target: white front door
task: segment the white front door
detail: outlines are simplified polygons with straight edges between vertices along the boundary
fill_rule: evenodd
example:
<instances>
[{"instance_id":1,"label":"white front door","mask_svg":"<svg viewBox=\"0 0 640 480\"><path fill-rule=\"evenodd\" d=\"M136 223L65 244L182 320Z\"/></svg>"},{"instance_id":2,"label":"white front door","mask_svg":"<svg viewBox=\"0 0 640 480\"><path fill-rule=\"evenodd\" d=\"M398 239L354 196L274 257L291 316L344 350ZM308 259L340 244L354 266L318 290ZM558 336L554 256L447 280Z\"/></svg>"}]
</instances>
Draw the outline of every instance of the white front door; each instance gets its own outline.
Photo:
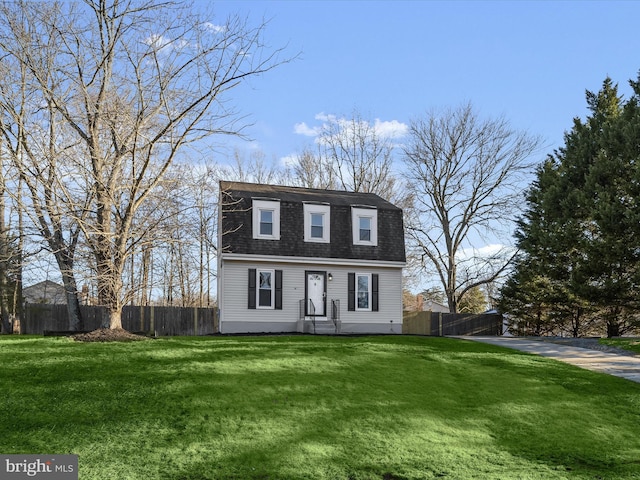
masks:
<instances>
[{"instance_id":1,"label":"white front door","mask_svg":"<svg viewBox=\"0 0 640 480\"><path fill-rule=\"evenodd\" d=\"M306 315L325 316L325 305L326 295L325 284L326 272L307 272L307 286Z\"/></svg>"}]
</instances>

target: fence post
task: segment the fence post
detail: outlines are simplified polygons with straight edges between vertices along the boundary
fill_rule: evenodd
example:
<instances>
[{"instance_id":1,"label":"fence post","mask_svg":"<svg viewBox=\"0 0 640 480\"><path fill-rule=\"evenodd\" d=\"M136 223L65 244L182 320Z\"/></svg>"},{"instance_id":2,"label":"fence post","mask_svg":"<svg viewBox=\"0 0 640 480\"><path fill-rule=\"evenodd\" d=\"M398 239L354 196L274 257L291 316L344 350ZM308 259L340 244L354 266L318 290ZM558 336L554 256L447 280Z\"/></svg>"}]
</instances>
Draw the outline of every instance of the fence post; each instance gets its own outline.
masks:
<instances>
[{"instance_id":1,"label":"fence post","mask_svg":"<svg viewBox=\"0 0 640 480\"><path fill-rule=\"evenodd\" d=\"M197 336L198 334L198 307L194 307L194 336Z\"/></svg>"},{"instance_id":2,"label":"fence post","mask_svg":"<svg viewBox=\"0 0 640 480\"><path fill-rule=\"evenodd\" d=\"M155 306L151 305L150 312L150 333L151 333L155 336L154 316L154 307Z\"/></svg>"},{"instance_id":3,"label":"fence post","mask_svg":"<svg viewBox=\"0 0 640 480\"><path fill-rule=\"evenodd\" d=\"M442 337L443 335L443 331L442 316L442 312L439 312L438 315L438 320L439 336Z\"/></svg>"}]
</instances>

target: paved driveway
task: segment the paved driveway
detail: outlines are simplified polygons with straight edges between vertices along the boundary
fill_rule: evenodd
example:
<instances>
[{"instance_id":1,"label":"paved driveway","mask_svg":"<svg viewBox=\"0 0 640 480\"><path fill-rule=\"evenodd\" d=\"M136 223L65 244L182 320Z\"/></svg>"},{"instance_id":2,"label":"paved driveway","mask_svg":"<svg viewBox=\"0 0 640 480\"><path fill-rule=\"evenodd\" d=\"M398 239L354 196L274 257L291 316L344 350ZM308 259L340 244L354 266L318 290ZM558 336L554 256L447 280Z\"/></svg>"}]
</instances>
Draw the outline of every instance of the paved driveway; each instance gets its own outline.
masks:
<instances>
[{"instance_id":1,"label":"paved driveway","mask_svg":"<svg viewBox=\"0 0 640 480\"><path fill-rule=\"evenodd\" d=\"M549 342L511 337L489 336L458 336L457 338L510 348L559 360L579 367L620 377L640 383L640 356L613 354L589 349L557 344Z\"/></svg>"}]
</instances>

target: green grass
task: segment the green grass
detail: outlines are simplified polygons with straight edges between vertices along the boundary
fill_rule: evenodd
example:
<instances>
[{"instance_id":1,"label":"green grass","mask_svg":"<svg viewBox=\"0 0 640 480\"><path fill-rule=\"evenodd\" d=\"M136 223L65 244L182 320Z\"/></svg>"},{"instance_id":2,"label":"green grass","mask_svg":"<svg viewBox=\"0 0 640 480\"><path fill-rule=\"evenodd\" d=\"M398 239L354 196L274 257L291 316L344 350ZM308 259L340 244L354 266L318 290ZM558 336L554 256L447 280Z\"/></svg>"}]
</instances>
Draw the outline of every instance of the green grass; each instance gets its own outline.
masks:
<instances>
[{"instance_id":1,"label":"green grass","mask_svg":"<svg viewBox=\"0 0 640 480\"><path fill-rule=\"evenodd\" d=\"M633 352L640 355L640 338L616 338L612 339L604 338L599 339L599 343L619 348Z\"/></svg>"},{"instance_id":2,"label":"green grass","mask_svg":"<svg viewBox=\"0 0 640 480\"><path fill-rule=\"evenodd\" d=\"M554 361L483 344L451 339L392 336L340 338L301 336L177 338L118 344L81 344L62 338L0 337L0 453L78 453L81 479L199 480L210 479L492 479L640 479L640 384L580 369Z\"/></svg>"}]
</instances>

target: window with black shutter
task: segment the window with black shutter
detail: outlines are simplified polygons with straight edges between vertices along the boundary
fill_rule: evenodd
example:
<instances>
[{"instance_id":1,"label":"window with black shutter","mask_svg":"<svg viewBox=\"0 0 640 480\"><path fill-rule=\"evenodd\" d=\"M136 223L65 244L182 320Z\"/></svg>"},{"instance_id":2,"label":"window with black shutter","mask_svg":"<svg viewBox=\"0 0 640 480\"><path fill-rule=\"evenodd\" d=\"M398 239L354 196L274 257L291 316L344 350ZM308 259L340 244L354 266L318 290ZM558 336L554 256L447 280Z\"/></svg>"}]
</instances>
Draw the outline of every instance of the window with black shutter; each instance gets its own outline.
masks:
<instances>
[{"instance_id":1,"label":"window with black shutter","mask_svg":"<svg viewBox=\"0 0 640 480\"><path fill-rule=\"evenodd\" d=\"M348 311L355 311L355 273L349 271L348 276Z\"/></svg>"},{"instance_id":2,"label":"window with black shutter","mask_svg":"<svg viewBox=\"0 0 640 480\"><path fill-rule=\"evenodd\" d=\"M372 311L379 311L379 297L378 290L379 278L378 274L372 274L371 277L371 307Z\"/></svg>"},{"instance_id":3,"label":"window with black shutter","mask_svg":"<svg viewBox=\"0 0 640 480\"><path fill-rule=\"evenodd\" d=\"M348 272L348 311L379 311L379 274L360 273Z\"/></svg>"},{"instance_id":4,"label":"window with black shutter","mask_svg":"<svg viewBox=\"0 0 640 480\"><path fill-rule=\"evenodd\" d=\"M283 282L283 270L259 269L248 269L248 309L282 309L283 297L283 290L282 286Z\"/></svg>"},{"instance_id":5,"label":"window with black shutter","mask_svg":"<svg viewBox=\"0 0 640 480\"><path fill-rule=\"evenodd\" d=\"M256 309L256 269L248 269L248 309Z\"/></svg>"},{"instance_id":6,"label":"window with black shutter","mask_svg":"<svg viewBox=\"0 0 640 480\"><path fill-rule=\"evenodd\" d=\"M283 274L283 270L275 270L275 309L280 310L282 309L282 292Z\"/></svg>"}]
</instances>

